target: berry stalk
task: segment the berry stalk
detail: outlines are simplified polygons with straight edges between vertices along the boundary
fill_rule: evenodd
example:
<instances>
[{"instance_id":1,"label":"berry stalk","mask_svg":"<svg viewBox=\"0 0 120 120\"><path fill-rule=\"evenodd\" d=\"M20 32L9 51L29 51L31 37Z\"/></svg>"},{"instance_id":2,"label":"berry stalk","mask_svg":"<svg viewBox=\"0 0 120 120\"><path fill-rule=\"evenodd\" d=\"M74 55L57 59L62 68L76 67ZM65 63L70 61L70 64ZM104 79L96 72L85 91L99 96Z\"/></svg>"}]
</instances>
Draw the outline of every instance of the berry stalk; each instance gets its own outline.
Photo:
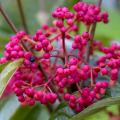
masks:
<instances>
[{"instance_id":1,"label":"berry stalk","mask_svg":"<svg viewBox=\"0 0 120 120\"><path fill-rule=\"evenodd\" d=\"M67 65L68 60L67 49L66 51L65 38L65 34L66 33L62 32L62 43L63 51L65 58L65 65Z\"/></svg>"},{"instance_id":2,"label":"berry stalk","mask_svg":"<svg viewBox=\"0 0 120 120\"><path fill-rule=\"evenodd\" d=\"M0 11L2 15L8 24L14 32L15 33L17 33L17 29L7 14L4 9L2 5L1 4L0 2Z\"/></svg>"},{"instance_id":3,"label":"berry stalk","mask_svg":"<svg viewBox=\"0 0 120 120\"><path fill-rule=\"evenodd\" d=\"M26 20L23 9L23 6L21 0L17 0L17 2L20 14L22 23L25 31L28 33L29 33L27 25Z\"/></svg>"},{"instance_id":4,"label":"berry stalk","mask_svg":"<svg viewBox=\"0 0 120 120\"><path fill-rule=\"evenodd\" d=\"M93 51L94 47L93 45L95 32L97 24L97 22L95 22L92 26L90 33L91 37L90 35L89 45L88 43L88 48L87 59L86 57L87 61L89 61L90 55L93 55ZM103 0L98 0L98 3L97 4L100 9L102 2L102 1Z\"/></svg>"}]
</instances>

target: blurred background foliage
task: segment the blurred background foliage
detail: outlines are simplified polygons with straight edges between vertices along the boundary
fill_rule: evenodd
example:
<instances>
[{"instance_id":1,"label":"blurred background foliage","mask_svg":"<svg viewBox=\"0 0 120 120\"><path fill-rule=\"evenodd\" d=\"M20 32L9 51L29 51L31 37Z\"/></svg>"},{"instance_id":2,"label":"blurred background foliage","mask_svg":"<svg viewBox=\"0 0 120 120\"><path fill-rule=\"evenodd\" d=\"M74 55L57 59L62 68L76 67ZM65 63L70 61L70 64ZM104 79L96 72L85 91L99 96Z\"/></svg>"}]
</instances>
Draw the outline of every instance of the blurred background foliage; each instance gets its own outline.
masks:
<instances>
[{"instance_id":1,"label":"blurred background foliage","mask_svg":"<svg viewBox=\"0 0 120 120\"><path fill-rule=\"evenodd\" d=\"M25 16L27 21L27 25L29 29L30 34L33 35L37 29L39 29L42 23L46 23L43 21L48 21L50 25L51 23L51 13L56 6L60 6L63 5L67 6L71 9L72 9L72 5L76 3L77 0L22 0L25 13ZM10 98L5 98L2 100L0 100L0 120L48 120L49 116L50 116L48 110L44 107L40 105L37 105L33 107L22 108L17 101L15 97L8 97ZM120 16L120 0L103 0L103 2L102 9L108 11L109 13L109 24L105 25L101 22L97 27L95 39L97 39L103 41L105 45L109 45L112 41L116 41L120 43ZM0 0L0 1L4 7L9 16L12 20L18 29L22 29L22 24L20 19L20 15L18 9L16 0ZM4 46L8 41L10 36L14 34L6 22L2 17L0 14L0 58L3 54ZM89 117L86 117L86 120L110 120L108 114L106 110L102 110L102 111L93 115ZM117 92L116 96L120 96L120 87L119 83L112 89L112 93L114 96ZM116 114L118 114L118 107L120 106L115 105L108 108L108 109ZM85 0L83 1L95 3L98 0ZM81 26L80 26L82 30L85 29ZM3 67L1 66L0 66L1 69ZM53 119L55 119L54 116ZM118 119L113 119L116 120Z\"/></svg>"},{"instance_id":2,"label":"blurred background foliage","mask_svg":"<svg viewBox=\"0 0 120 120\"><path fill-rule=\"evenodd\" d=\"M42 23L46 23L43 21L48 21L50 25L51 18L52 19L51 15L51 11L57 6L65 5L69 7L71 10L71 6L78 0L52 0L52 2L49 0L22 0L26 18L27 22L27 25L31 34L34 34L37 29L40 28L41 24ZM102 40L105 44L109 44L109 41L114 40L119 40L120 36L120 29L119 31L120 25L119 23L120 19L119 11L120 13L119 4L115 2L112 3L114 4L109 5L109 2L104 2L107 0L103 0L103 5L102 6L104 10L108 11L110 16L109 19L110 20L109 24L105 25L102 23L97 26L96 35L96 39L98 39ZM20 16L17 5L17 1L15 0L0 0L9 16L12 20L18 29L22 29L21 23ZM12 34L14 34L13 33L6 22L4 20L1 15L0 17L0 42L4 45L8 40L8 36ZM83 0L87 2L92 2L94 3L98 0ZM0 50L4 48L0 44ZM112 2L113 1L118 1L116 0L111 0L111 4Z\"/></svg>"}]
</instances>

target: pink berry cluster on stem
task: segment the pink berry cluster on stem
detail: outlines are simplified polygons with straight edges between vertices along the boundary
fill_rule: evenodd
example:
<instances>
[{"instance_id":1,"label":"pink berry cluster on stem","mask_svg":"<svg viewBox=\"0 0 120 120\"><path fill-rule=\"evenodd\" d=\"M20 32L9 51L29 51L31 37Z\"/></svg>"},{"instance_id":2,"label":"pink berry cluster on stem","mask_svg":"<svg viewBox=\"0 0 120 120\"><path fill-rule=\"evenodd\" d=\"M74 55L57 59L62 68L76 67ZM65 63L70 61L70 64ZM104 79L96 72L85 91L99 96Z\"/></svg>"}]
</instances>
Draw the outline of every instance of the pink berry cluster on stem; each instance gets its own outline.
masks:
<instances>
[{"instance_id":1,"label":"pink berry cluster on stem","mask_svg":"<svg viewBox=\"0 0 120 120\"><path fill-rule=\"evenodd\" d=\"M27 34L23 31L18 31L15 35L11 37L8 43L5 47L4 57L0 58L0 64L3 64L9 61L13 61L23 57L24 61L22 65L13 76L11 81L13 81L12 86L13 90L21 103L25 105L34 105L37 101L41 103L46 105L50 103L53 104L57 100L61 101L66 101L71 109L79 112L100 99L105 95L106 90L109 86L113 86L117 82L120 65L120 45L116 44L113 44L109 47L105 47L101 42L97 41L93 41L93 52L96 51L103 53L103 56L101 56L92 64L85 59L88 44L91 36L90 29L93 24L101 22L108 23L108 12L102 12L100 7L96 5L82 2L79 2L74 5L74 12L70 12L67 7L59 7L51 14L55 19L53 22L53 26L51 27L46 24L36 31L35 35L32 36ZM83 23L86 29L80 34L76 34L79 29L77 25L78 22ZM104 76L109 78L109 80L100 81L98 78L100 76ZM72 43L70 50L67 47L67 42L71 41ZM89 81L89 85L84 85L85 81Z\"/></svg>"}]
</instances>

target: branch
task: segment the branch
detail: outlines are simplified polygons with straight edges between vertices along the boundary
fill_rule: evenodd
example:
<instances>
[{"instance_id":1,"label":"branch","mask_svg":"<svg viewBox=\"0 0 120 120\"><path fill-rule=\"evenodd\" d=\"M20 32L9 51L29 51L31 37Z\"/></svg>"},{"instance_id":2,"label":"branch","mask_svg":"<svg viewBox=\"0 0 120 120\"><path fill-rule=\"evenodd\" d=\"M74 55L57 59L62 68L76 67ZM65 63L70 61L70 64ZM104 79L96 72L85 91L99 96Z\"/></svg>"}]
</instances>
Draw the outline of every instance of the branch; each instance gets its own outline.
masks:
<instances>
[{"instance_id":1,"label":"branch","mask_svg":"<svg viewBox=\"0 0 120 120\"><path fill-rule=\"evenodd\" d=\"M62 32L62 45L64 54L65 64L66 65L67 65L68 59L67 51L65 43L65 33Z\"/></svg>"},{"instance_id":2,"label":"branch","mask_svg":"<svg viewBox=\"0 0 120 120\"><path fill-rule=\"evenodd\" d=\"M91 35L90 42L88 46L88 50L87 53L88 51L87 56L86 60L89 61L90 55L93 54L93 48L94 46L93 45L95 32L97 24L98 23L94 23L91 29L90 34ZM97 6L98 5L100 7L101 7L102 1L103 0L98 0Z\"/></svg>"},{"instance_id":3,"label":"branch","mask_svg":"<svg viewBox=\"0 0 120 120\"><path fill-rule=\"evenodd\" d=\"M25 17L22 4L21 0L17 0L17 2L20 14L22 23L25 31L28 33L28 29Z\"/></svg>"},{"instance_id":4,"label":"branch","mask_svg":"<svg viewBox=\"0 0 120 120\"><path fill-rule=\"evenodd\" d=\"M12 29L14 33L17 33L17 29L7 14L4 9L2 5L1 4L0 2L0 12L10 27Z\"/></svg>"}]
</instances>

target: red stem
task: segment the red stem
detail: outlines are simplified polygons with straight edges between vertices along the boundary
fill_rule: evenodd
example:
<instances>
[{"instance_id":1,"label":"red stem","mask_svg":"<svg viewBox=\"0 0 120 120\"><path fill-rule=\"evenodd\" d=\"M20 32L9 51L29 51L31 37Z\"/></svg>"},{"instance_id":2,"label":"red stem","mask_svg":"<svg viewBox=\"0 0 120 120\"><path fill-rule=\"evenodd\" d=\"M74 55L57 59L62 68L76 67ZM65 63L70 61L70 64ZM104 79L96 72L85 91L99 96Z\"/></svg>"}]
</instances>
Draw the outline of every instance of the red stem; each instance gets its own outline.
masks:
<instances>
[{"instance_id":1,"label":"red stem","mask_svg":"<svg viewBox=\"0 0 120 120\"><path fill-rule=\"evenodd\" d=\"M62 45L64 54L65 64L67 65L68 60L67 49L66 51L65 38L65 34L66 33L62 32Z\"/></svg>"},{"instance_id":2,"label":"red stem","mask_svg":"<svg viewBox=\"0 0 120 120\"><path fill-rule=\"evenodd\" d=\"M57 38L61 36L61 32L60 34L56 35L54 38L50 39L50 42L52 42L57 39ZM68 32L69 32L72 31L69 29L73 26L69 26L68 28L67 26L65 33ZM69 31L69 30L70 30L70 31Z\"/></svg>"}]
</instances>

